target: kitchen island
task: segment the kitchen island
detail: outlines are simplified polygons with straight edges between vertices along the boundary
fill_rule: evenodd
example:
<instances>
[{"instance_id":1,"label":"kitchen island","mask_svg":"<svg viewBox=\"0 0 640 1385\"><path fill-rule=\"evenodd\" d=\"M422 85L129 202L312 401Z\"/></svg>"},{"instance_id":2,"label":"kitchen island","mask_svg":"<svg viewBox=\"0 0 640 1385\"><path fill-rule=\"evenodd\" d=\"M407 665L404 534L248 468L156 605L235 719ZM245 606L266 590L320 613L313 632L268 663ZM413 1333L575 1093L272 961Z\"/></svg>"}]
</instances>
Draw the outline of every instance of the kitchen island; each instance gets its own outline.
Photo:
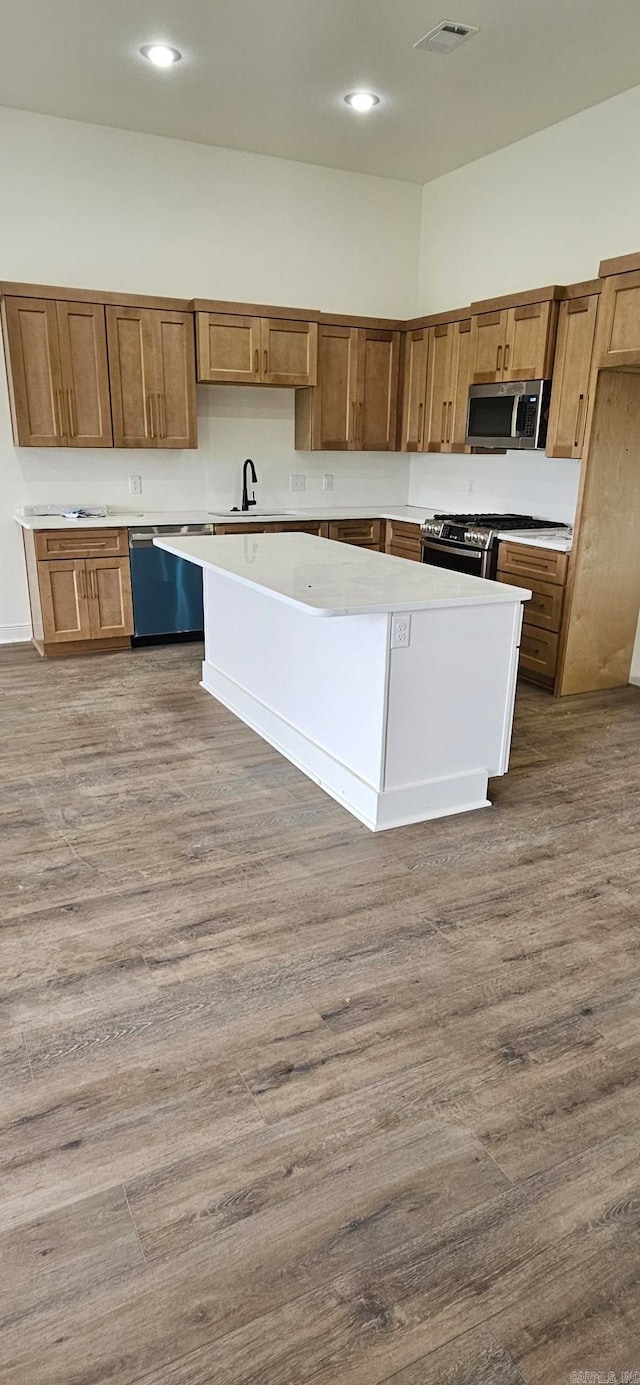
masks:
<instances>
[{"instance_id":1,"label":"kitchen island","mask_svg":"<svg viewBox=\"0 0 640 1385\"><path fill-rule=\"evenodd\" d=\"M303 534L277 533L155 539L156 545L203 568L204 581L205 649L201 685L374 831L488 806L488 778L507 772L523 605L530 591Z\"/></svg>"}]
</instances>

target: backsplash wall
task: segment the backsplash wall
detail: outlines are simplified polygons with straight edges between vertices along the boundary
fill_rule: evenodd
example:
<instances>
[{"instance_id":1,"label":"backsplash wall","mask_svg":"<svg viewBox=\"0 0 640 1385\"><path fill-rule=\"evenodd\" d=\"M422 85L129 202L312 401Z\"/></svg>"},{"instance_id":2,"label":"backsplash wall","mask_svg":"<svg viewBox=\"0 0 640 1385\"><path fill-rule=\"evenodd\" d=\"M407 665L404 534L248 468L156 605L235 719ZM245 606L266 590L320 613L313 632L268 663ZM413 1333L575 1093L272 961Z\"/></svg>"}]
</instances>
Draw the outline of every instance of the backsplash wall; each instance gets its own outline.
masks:
<instances>
[{"instance_id":1,"label":"backsplash wall","mask_svg":"<svg viewBox=\"0 0 640 1385\"><path fill-rule=\"evenodd\" d=\"M465 512L494 511L532 514L566 523L573 523L576 508L580 466L580 461L571 459L551 459L540 453L509 452L504 455L415 454L411 458L408 503Z\"/></svg>"}]
</instances>

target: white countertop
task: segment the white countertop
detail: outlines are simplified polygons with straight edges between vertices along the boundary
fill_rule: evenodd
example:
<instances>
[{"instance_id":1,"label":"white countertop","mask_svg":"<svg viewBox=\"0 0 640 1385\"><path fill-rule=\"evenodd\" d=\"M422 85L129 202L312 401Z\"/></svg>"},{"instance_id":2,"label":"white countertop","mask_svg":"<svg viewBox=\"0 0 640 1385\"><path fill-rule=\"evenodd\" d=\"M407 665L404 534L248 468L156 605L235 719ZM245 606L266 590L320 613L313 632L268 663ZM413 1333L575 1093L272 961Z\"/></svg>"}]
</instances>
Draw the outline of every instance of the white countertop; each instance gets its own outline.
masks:
<instances>
[{"instance_id":1,"label":"white countertop","mask_svg":"<svg viewBox=\"0 0 640 1385\"><path fill-rule=\"evenodd\" d=\"M572 543L572 536L564 534L560 535L550 531L541 530L537 531L501 531L498 536L500 540L506 540L515 542L521 545L539 547L567 553L571 551Z\"/></svg>"},{"instance_id":2,"label":"white countertop","mask_svg":"<svg viewBox=\"0 0 640 1385\"><path fill-rule=\"evenodd\" d=\"M531 591L419 563L300 533L267 534L162 538L154 539L157 546L198 566L220 572L237 581L269 592L274 598L318 616L334 616L399 611L406 612L445 607L513 603L529 599Z\"/></svg>"},{"instance_id":3,"label":"white countertop","mask_svg":"<svg viewBox=\"0 0 640 1385\"><path fill-rule=\"evenodd\" d=\"M75 520L51 514L45 515L16 514L17 521L23 528L37 530L114 527L131 528L159 525L213 523L265 523L287 521L358 519L378 518L419 524L434 515L434 510L422 507L400 506L370 506L354 505L350 507L310 508L276 512L257 509L229 512L223 510L151 511L138 510L126 511L110 510L106 516Z\"/></svg>"}]
</instances>

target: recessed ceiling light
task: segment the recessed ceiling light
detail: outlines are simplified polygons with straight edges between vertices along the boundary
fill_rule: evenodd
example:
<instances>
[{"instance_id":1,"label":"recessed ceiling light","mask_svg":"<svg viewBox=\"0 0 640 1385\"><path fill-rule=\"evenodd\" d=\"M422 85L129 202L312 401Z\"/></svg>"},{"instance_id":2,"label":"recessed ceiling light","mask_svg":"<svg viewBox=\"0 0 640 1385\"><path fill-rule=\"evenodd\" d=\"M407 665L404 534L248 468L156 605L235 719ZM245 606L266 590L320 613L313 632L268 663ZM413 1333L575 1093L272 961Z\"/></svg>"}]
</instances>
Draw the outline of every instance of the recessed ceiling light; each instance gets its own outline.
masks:
<instances>
[{"instance_id":1,"label":"recessed ceiling light","mask_svg":"<svg viewBox=\"0 0 640 1385\"><path fill-rule=\"evenodd\" d=\"M367 112L374 106L379 104L380 99L377 95L367 92L361 91L348 94L344 98L345 102L353 109L361 113Z\"/></svg>"},{"instance_id":2,"label":"recessed ceiling light","mask_svg":"<svg viewBox=\"0 0 640 1385\"><path fill-rule=\"evenodd\" d=\"M141 54L157 67L162 68L167 68L181 60L182 55L177 49L161 44L144 45L140 50Z\"/></svg>"}]
</instances>

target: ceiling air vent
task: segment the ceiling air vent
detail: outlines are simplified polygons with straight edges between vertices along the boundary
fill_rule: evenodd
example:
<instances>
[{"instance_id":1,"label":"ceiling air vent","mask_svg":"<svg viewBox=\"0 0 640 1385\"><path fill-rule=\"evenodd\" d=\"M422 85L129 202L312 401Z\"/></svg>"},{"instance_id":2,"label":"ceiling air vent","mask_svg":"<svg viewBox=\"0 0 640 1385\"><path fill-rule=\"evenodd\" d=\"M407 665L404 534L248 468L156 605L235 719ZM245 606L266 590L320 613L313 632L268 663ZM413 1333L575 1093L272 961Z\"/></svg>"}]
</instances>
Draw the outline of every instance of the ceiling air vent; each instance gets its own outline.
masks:
<instances>
[{"instance_id":1,"label":"ceiling air vent","mask_svg":"<svg viewBox=\"0 0 640 1385\"><path fill-rule=\"evenodd\" d=\"M413 48L441 53L448 53L480 30L476 27L461 23L444 20L412 46Z\"/></svg>"}]
</instances>

